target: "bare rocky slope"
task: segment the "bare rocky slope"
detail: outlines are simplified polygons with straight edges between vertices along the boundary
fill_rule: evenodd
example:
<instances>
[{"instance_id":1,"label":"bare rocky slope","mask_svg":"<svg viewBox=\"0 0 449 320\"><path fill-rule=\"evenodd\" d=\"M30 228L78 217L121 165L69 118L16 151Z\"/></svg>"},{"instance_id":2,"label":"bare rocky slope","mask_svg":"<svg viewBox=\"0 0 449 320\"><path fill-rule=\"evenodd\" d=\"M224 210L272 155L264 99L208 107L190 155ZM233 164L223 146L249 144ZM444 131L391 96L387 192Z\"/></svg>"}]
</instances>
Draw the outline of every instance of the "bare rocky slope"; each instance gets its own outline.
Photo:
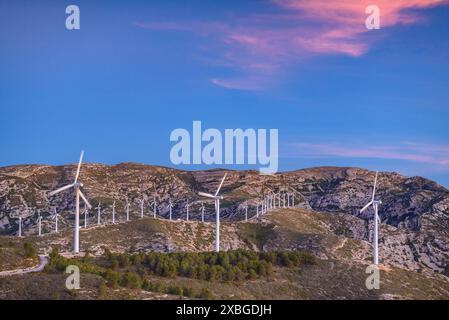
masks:
<instances>
[{"instance_id":1,"label":"bare rocky slope","mask_svg":"<svg viewBox=\"0 0 449 320\"><path fill-rule=\"evenodd\" d=\"M282 173L271 176L265 176L253 171L228 171L228 177L223 187L222 215L224 220L235 221L244 219L244 203L248 200L250 217L255 214L257 201L270 192L289 192L295 195L295 207L325 213L337 222L331 225L332 231L337 235L365 241L371 241L372 213L369 209L361 216L358 210L369 200L375 173L357 168L322 167ZM449 259L449 191L436 183L420 177L405 177L396 173L381 172L379 176L378 196L383 202L379 210L382 222L381 241L382 258L390 264L415 271L448 273ZM174 204L174 219L185 219L185 206L187 202L191 203L191 219L199 221L201 200L197 195L198 191L214 192L223 174L224 170L196 171L192 172L132 163L125 163L113 166L98 164L85 164L82 169L81 180L85 185L83 191L95 207L101 201L103 222L111 219L111 206L115 199L117 206L117 220L123 220L125 197L131 201L131 213L133 220L140 215L140 199L145 199L145 215L150 215L152 210L150 203L156 196L158 217L168 218L168 200L172 200ZM16 234L18 229L18 214L24 218L23 232L27 235L36 235L36 221L40 213L43 217L43 231L50 232L54 227L54 222L51 218L54 208L64 217L60 227L69 227L73 221L74 199L70 192L63 192L52 198L48 198L48 192L73 181L75 166L22 165L0 168L0 231L6 235ZM206 201L206 220L213 220L213 203ZM96 221L96 213L90 211L90 225Z\"/></svg>"}]
</instances>

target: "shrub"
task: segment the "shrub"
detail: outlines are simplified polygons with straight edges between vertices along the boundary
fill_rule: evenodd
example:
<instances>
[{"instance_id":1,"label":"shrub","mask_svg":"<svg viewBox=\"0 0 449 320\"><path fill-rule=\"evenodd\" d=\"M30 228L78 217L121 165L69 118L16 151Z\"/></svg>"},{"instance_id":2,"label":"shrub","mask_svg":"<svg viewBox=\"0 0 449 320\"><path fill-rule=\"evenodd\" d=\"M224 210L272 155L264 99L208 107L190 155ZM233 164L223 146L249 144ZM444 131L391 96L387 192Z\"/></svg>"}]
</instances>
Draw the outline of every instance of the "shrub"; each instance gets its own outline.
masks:
<instances>
[{"instance_id":1,"label":"shrub","mask_svg":"<svg viewBox=\"0 0 449 320\"><path fill-rule=\"evenodd\" d=\"M184 287L183 290L183 295L186 297L192 298L195 297L195 294L193 289L189 287Z\"/></svg>"},{"instance_id":2,"label":"shrub","mask_svg":"<svg viewBox=\"0 0 449 320\"><path fill-rule=\"evenodd\" d=\"M101 281L98 288L98 297L101 299L105 298L107 293L107 287L105 281Z\"/></svg>"},{"instance_id":3,"label":"shrub","mask_svg":"<svg viewBox=\"0 0 449 320\"><path fill-rule=\"evenodd\" d=\"M139 275L133 272L129 271L128 271L123 275L122 280L122 286L132 289L141 289L142 285L142 281Z\"/></svg>"},{"instance_id":4,"label":"shrub","mask_svg":"<svg viewBox=\"0 0 449 320\"><path fill-rule=\"evenodd\" d=\"M183 288L182 288L178 286L170 286L167 291L168 294L177 295L182 296L183 294Z\"/></svg>"},{"instance_id":5,"label":"shrub","mask_svg":"<svg viewBox=\"0 0 449 320\"><path fill-rule=\"evenodd\" d=\"M255 270L254 269L250 269L248 273L248 279L253 280L257 278L257 274Z\"/></svg>"},{"instance_id":6,"label":"shrub","mask_svg":"<svg viewBox=\"0 0 449 320\"><path fill-rule=\"evenodd\" d=\"M111 269L107 269L105 274L104 277L106 280L108 284L108 286L114 289L117 289L119 285L120 274L117 272Z\"/></svg>"},{"instance_id":7,"label":"shrub","mask_svg":"<svg viewBox=\"0 0 449 320\"><path fill-rule=\"evenodd\" d=\"M198 294L198 298L202 299L206 299L208 300L212 299L212 294L208 288L202 288L202 289L199 295Z\"/></svg>"},{"instance_id":8,"label":"shrub","mask_svg":"<svg viewBox=\"0 0 449 320\"><path fill-rule=\"evenodd\" d=\"M24 254L25 258L37 258L37 252L35 248L32 243L25 242L23 246L24 250Z\"/></svg>"},{"instance_id":9,"label":"shrub","mask_svg":"<svg viewBox=\"0 0 449 320\"><path fill-rule=\"evenodd\" d=\"M60 255L58 250L57 248L53 248L49 256L49 263L45 266L44 271L49 272L58 272L65 271L66 267L69 265L69 261Z\"/></svg>"}]
</instances>

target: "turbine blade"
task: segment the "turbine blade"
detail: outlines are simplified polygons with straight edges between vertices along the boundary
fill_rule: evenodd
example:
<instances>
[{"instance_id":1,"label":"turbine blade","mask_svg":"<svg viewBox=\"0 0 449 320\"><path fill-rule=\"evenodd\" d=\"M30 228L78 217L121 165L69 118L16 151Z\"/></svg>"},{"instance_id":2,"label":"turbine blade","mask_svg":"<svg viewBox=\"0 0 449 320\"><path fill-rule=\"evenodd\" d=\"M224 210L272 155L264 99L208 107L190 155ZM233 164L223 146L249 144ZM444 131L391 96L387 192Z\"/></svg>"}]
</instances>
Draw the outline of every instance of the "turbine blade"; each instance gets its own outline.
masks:
<instances>
[{"instance_id":1,"label":"turbine blade","mask_svg":"<svg viewBox=\"0 0 449 320\"><path fill-rule=\"evenodd\" d=\"M60 192L61 192L70 188L74 186L74 184L69 184L71 185L67 185L51 192L50 191L49 196L53 196Z\"/></svg>"},{"instance_id":2,"label":"turbine blade","mask_svg":"<svg viewBox=\"0 0 449 320\"><path fill-rule=\"evenodd\" d=\"M226 172L222 179L220 184L215 194L215 196L217 196L224 182L227 175L227 174Z\"/></svg>"},{"instance_id":3,"label":"turbine blade","mask_svg":"<svg viewBox=\"0 0 449 320\"><path fill-rule=\"evenodd\" d=\"M372 199L371 201L374 201L376 188L377 183L378 171L376 171L375 179L373 188Z\"/></svg>"},{"instance_id":4,"label":"turbine blade","mask_svg":"<svg viewBox=\"0 0 449 320\"><path fill-rule=\"evenodd\" d=\"M368 204L363 207L360 211L360 213L364 212L370 205L372 205L373 202L371 200Z\"/></svg>"},{"instance_id":5,"label":"turbine blade","mask_svg":"<svg viewBox=\"0 0 449 320\"><path fill-rule=\"evenodd\" d=\"M215 196L211 194L202 192L197 193L201 196L202 196L215 199Z\"/></svg>"},{"instance_id":6,"label":"turbine blade","mask_svg":"<svg viewBox=\"0 0 449 320\"><path fill-rule=\"evenodd\" d=\"M79 194L82 199L89 209L93 208L92 207L91 204L90 204L85 196L81 191L82 190L79 190Z\"/></svg>"},{"instance_id":7,"label":"turbine blade","mask_svg":"<svg viewBox=\"0 0 449 320\"><path fill-rule=\"evenodd\" d=\"M80 173L80 169L83 158L84 152L84 150L82 150L81 153L78 165L76 174L74 182L74 185L77 181Z\"/></svg>"}]
</instances>

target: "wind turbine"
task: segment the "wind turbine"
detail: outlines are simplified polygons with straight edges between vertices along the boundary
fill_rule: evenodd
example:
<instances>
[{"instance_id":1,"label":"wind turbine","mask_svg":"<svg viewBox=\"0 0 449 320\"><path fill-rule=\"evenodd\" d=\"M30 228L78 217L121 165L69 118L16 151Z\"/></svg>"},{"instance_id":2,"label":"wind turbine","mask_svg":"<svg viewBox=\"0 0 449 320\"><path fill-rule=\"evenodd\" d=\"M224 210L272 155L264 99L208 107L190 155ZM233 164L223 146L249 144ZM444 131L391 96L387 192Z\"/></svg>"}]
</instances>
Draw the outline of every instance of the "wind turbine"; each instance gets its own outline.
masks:
<instances>
[{"instance_id":1,"label":"wind turbine","mask_svg":"<svg viewBox=\"0 0 449 320\"><path fill-rule=\"evenodd\" d=\"M18 237L22 237L22 218L23 217L19 216L19 226L18 233Z\"/></svg>"},{"instance_id":2,"label":"wind turbine","mask_svg":"<svg viewBox=\"0 0 449 320\"><path fill-rule=\"evenodd\" d=\"M54 208L54 213L53 217L55 220L55 233L58 233L58 217L60 216L57 212L56 208Z\"/></svg>"},{"instance_id":3,"label":"wind turbine","mask_svg":"<svg viewBox=\"0 0 449 320\"><path fill-rule=\"evenodd\" d=\"M88 221L88 210L86 206L84 208L83 214L84 212L84 229L87 229Z\"/></svg>"},{"instance_id":4,"label":"wind turbine","mask_svg":"<svg viewBox=\"0 0 449 320\"><path fill-rule=\"evenodd\" d=\"M79 214L80 196L84 202L87 206L87 207L91 208L91 206L87 199L81 191L80 189L83 185L82 183L78 182L84 151L81 151L80 159L78 165L76 173L74 182L72 184L59 188L48 195L53 196L59 193L68 189L74 188L75 192L75 216L74 231L74 235L73 250L74 254L79 254Z\"/></svg>"},{"instance_id":5,"label":"wind turbine","mask_svg":"<svg viewBox=\"0 0 449 320\"><path fill-rule=\"evenodd\" d=\"M276 209L276 195L272 190L272 198L273 202L272 200L273 208Z\"/></svg>"},{"instance_id":6,"label":"wind turbine","mask_svg":"<svg viewBox=\"0 0 449 320\"><path fill-rule=\"evenodd\" d=\"M114 200L112 208L112 224L115 224L115 213L116 201Z\"/></svg>"},{"instance_id":7,"label":"wind turbine","mask_svg":"<svg viewBox=\"0 0 449 320\"><path fill-rule=\"evenodd\" d=\"M157 207L156 196L154 193L153 198L153 217L156 218L157 212Z\"/></svg>"},{"instance_id":8,"label":"wind turbine","mask_svg":"<svg viewBox=\"0 0 449 320\"><path fill-rule=\"evenodd\" d=\"M186 221L189 221L189 207L190 205L188 201L187 200L186 209Z\"/></svg>"},{"instance_id":9,"label":"wind turbine","mask_svg":"<svg viewBox=\"0 0 449 320\"><path fill-rule=\"evenodd\" d=\"M38 221L37 219L38 225L38 235L41 236L42 234L42 217L39 212Z\"/></svg>"},{"instance_id":10,"label":"wind turbine","mask_svg":"<svg viewBox=\"0 0 449 320\"><path fill-rule=\"evenodd\" d=\"M172 221L172 212L173 204L170 198L169 203L169 220Z\"/></svg>"},{"instance_id":11,"label":"wind turbine","mask_svg":"<svg viewBox=\"0 0 449 320\"><path fill-rule=\"evenodd\" d=\"M130 207L128 197L126 197L126 202L125 206L126 214L126 221L129 221L129 211Z\"/></svg>"},{"instance_id":12,"label":"wind turbine","mask_svg":"<svg viewBox=\"0 0 449 320\"><path fill-rule=\"evenodd\" d=\"M360 213L364 212L368 207L372 205L374 210L374 237L373 242L374 240L374 248L373 261L374 265L378 265L379 261L378 252L378 224L379 220L378 213L378 207L381 203L382 204L381 200L376 200L375 197L376 188L377 182L378 172L376 171L375 179L373 189L372 197L370 202L363 207L360 211Z\"/></svg>"},{"instance_id":13,"label":"wind turbine","mask_svg":"<svg viewBox=\"0 0 449 320\"><path fill-rule=\"evenodd\" d=\"M219 253L220 247L220 214L220 199L223 199L223 196L219 196L219 192L224 182L227 175L227 173L225 173L217 190L215 194L214 195L206 193L201 192L197 193L201 196L210 198L214 199L215 203L216 215L216 234L215 251Z\"/></svg>"},{"instance_id":14,"label":"wind turbine","mask_svg":"<svg viewBox=\"0 0 449 320\"><path fill-rule=\"evenodd\" d=\"M202 219L203 224L204 222L204 213L205 207L204 209L204 204L202 201L201 205L201 209Z\"/></svg>"},{"instance_id":15,"label":"wind turbine","mask_svg":"<svg viewBox=\"0 0 449 320\"><path fill-rule=\"evenodd\" d=\"M97 225L100 225L101 223L101 202L99 202L96 208L97 210Z\"/></svg>"},{"instance_id":16,"label":"wind turbine","mask_svg":"<svg viewBox=\"0 0 449 320\"><path fill-rule=\"evenodd\" d=\"M143 219L144 215L144 202L145 204L144 199L142 196L142 199L139 200L141 204L141 219Z\"/></svg>"}]
</instances>

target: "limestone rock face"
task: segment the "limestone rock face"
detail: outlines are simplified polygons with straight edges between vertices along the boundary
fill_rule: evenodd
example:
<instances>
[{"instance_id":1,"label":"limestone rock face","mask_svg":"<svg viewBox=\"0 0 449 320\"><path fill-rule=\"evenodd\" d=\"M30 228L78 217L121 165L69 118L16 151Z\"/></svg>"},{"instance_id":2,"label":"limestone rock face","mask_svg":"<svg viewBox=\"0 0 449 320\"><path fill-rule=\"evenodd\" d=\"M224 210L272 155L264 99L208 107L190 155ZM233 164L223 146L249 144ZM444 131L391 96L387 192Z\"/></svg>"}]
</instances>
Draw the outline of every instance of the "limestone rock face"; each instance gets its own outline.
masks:
<instances>
[{"instance_id":1,"label":"limestone rock face","mask_svg":"<svg viewBox=\"0 0 449 320\"><path fill-rule=\"evenodd\" d=\"M368 209L361 215L358 210L370 200L375 172L358 168L322 167L281 173L272 176L262 175L254 171L229 171L221 192L225 199L221 203L221 215L224 220L244 220L246 202L249 207L249 217L255 216L256 205L265 195L286 192L294 195L295 207L346 217L332 227L335 233L371 242L373 211ZM382 256L414 270L428 269L444 273L449 261L449 191L435 182L419 177L406 177L393 172L380 172L378 182L377 197L382 200L379 213L382 221L381 242ZM117 220L124 220L125 198L129 199L131 206L131 216L140 216L140 200L144 200L144 215L152 215L153 209L152 201L155 196L158 217L168 218L169 213L168 202L173 201L173 219L186 219L186 202L190 203L190 219L201 220L201 202L205 204L205 221L215 220L214 203L197 196L198 191L214 193L225 171L221 170L195 171L185 171L133 163L125 163L117 165L84 164L81 171L80 181L84 184L83 191L94 206L101 202L102 221L111 220L112 204L116 200ZM74 195L69 190L50 198L49 191L73 182L76 166L23 165L0 168L0 233L10 235L17 234L19 214L23 219L23 234L36 234L36 223L38 216L42 214L44 231L52 228L51 216L55 210L62 215L61 227L73 223ZM171 246L160 239L159 250ZM90 211L91 224L96 220L96 211ZM232 238L228 245L233 248ZM276 197L277 206L280 200Z\"/></svg>"}]
</instances>

